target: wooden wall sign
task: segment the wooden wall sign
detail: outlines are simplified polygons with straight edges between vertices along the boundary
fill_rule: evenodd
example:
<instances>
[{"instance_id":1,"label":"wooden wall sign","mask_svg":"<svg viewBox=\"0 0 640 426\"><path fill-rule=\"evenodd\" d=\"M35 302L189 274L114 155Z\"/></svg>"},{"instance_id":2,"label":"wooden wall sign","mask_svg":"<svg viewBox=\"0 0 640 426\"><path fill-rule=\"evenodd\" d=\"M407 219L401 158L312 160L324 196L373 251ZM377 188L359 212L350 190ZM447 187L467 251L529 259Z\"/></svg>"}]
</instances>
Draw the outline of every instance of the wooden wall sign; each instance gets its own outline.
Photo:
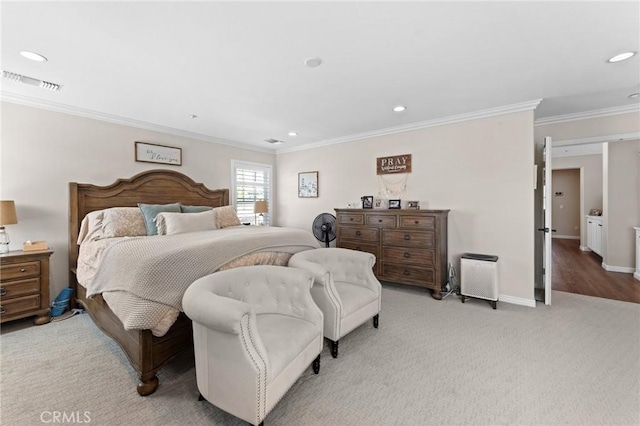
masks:
<instances>
[{"instance_id":1,"label":"wooden wall sign","mask_svg":"<svg viewBox=\"0 0 640 426\"><path fill-rule=\"evenodd\" d=\"M383 174L402 173L411 173L411 154L406 154L404 155L390 156L377 158L377 174L379 175Z\"/></svg>"}]
</instances>

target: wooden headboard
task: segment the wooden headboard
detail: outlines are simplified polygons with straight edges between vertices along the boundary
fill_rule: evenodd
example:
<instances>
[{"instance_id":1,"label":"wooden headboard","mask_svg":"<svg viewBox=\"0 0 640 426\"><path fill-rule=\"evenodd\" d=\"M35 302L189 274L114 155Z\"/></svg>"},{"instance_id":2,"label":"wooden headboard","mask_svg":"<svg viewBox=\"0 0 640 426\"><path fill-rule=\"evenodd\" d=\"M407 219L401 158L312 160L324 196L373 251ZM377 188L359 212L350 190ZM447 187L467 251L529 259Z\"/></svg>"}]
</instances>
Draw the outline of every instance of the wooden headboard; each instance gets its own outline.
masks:
<instances>
[{"instance_id":1,"label":"wooden headboard","mask_svg":"<svg viewBox=\"0 0 640 426\"><path fill-rule=\"evenodd\" d=\"M229 189L210 190L204 184L195 182L185 175L175 171L169 170L156 169L143 172L136 175L129 179L120 179L108 186L97 186L92 184L70 183L69 236L69 264L72 271L76 268L79 249L77 242L81 221L89 212L112 207L136 207L138 203L153 204L164 204L177 202L187 205L205 205L215 207L229 205Z\"/></svg>"}]
</instances>

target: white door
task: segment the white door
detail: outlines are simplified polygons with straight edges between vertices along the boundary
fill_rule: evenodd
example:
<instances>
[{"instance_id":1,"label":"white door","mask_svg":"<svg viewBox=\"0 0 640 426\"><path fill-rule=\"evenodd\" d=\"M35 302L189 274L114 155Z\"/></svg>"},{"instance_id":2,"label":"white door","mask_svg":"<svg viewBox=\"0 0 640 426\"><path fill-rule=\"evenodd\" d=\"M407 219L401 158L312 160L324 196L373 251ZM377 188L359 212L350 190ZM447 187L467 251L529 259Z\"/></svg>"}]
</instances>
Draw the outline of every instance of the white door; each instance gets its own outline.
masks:
<instances>
[{"instance_id":1,"label":"white door","mask_svg":"<svg viewBox=\"0 0 640 426\"><path fill-rule=\"evenodd\" d=\"M545 137L544 144L544 186L543 193L544 199L543 203L544 209L544 279L545 295L544 299L545 305L551 305L552 273L552 199L553 195L552 188L552 160L551 137Z\"/></svg>"}]
</instances>

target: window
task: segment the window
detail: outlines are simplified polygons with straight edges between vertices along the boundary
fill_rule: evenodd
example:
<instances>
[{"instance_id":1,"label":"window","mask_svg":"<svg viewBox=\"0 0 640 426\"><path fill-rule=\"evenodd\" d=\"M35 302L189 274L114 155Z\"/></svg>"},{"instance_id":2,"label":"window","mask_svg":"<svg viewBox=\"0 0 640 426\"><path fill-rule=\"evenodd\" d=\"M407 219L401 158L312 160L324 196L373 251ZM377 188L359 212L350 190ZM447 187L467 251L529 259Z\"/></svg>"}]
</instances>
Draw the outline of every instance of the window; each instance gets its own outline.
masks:
<instances>
[{"instance_id":1,"label":"window","mask_svg":"<svg viewBox=\"0 0 640 426\"><path fill-rule=\"evenodd\" d=\"M269 226L271 222L270 216L273 210L271 203L271 184L272 166L267 164L254 163L235 160L232 160L232 184L231 199L232 205L236 208L240 222L255 224L260 221L258 217L254 212L254 201L263 200L267 201L269 213L264 213L264 224Z\"/></svg>"}]
</instances>

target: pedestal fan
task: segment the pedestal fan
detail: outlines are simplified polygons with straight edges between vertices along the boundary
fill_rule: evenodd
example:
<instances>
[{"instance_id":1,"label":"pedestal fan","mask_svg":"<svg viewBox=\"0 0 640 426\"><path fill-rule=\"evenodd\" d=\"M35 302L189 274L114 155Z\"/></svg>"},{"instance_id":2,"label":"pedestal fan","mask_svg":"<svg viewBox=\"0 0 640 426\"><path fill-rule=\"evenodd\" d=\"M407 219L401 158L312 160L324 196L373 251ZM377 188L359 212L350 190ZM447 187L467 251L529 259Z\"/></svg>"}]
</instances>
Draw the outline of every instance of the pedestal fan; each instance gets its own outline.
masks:
<instances>
[{"instance_id":1,"label":"pedestal fan","mask_svg":"<svg viewBox=\"0 0 640 426\"><path fill-rule=\"evenodd\" d=\"M325 242L327 248L329 247L329 243L336 238L336 217L329 213L322 213L315 218L313 222L312 229L314 235L320 242Z\"/></svg>"}]
</instances>

